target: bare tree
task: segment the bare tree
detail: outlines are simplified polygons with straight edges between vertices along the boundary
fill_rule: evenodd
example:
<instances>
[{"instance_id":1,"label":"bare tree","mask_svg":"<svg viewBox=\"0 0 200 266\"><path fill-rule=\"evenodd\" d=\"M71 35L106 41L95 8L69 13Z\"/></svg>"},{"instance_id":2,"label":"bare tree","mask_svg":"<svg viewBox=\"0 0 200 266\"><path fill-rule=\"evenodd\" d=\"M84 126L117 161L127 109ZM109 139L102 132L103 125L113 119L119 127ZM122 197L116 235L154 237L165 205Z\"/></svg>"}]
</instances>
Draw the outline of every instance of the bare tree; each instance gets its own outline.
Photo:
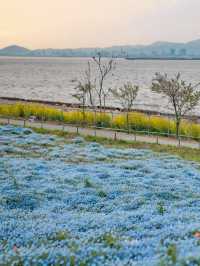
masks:
<instances>
[{"instance_id":1,"label":"bare tree","mask_svg":"<svg viewBox=\"0 0 200 266\"><path fill-rule=\"evenodd\" d=\"M91 66L89 61L87 64L87 68L84 72L83 75L80 80L76 79L71 81L76 84L75 88L74 86L75 93L71 95L80 102L80 106L81 104L84 120L85 118L85 109L87 105L94 107L94 91L96 86L95 85L95 80L93 83L92 81Z\"/></svg>"},{"instance_id":2,"label":"bare tree","mask_svg":"<svg viewBox=\"0 0 200 266\"><path fill-rule=\"evenodd\" d=\"M91 65L89 61L87 64L87 69L86 69L84 74L85 80L85 85L87 94L89 97L89 105L92 107L96 106L95 105L95 93L96 83L96 79L92 80L92 78Z\"/></svg>"},{"instance_id":3,"label":"bare tree","mask_svg":"<svg viewBox=\"0 0 200 266\"><path fill-rule=\"evenodd\" d=\"M86 116L85 116L86 100L86 95L87 95L86 91L85 84L82 84L79 80L78 83L76 87L73 89L77 90L77 92L71 95L80 103L80 104L82 108L83 119L85 120Z\"/></svg>"},{"instance_id":4,"label":"bare tree","mask_svg":"<svg viewBox=\"0 0 200 266\"><path fill-rule=\"evenodd\" d=\"M124 86L117 89L111 89L111 91L113 95L119 102L126 112L127 123L128 131L129 129L129 113L131 110L134 104L134 102L137 96L139 88L140 87L129 82L127 82L127 83L123 85Z\"/></svg>"},{"instance_id":5,"label":"bare tree","mask_svg":"<svg viewBox=\"0 0 200 266\"><path fill-rule=\"evenodd\" d=\"M179 138L179 134L181 121L184 116L195 108L199 102L200 98L200 91L197 91L197 86L198 88L199 84L195 85L190 84L192 83L187 84L185 81L181 80L181 76L179 72L175 77L176 78L168 78L167 74L164 74L156 73L154 78L152 82L152 91L158 93L165 95L168 99L174 110L176 122L176 137Z\"/></svg>"},{"instance_id":6,"label":"bare tree","mask_svg":"<svg viewBox=\"0 0 200 266\"><path fill-rule=\"evenodd\" d=\"M96 87L96 91L98 98L99 102L100 112L102 111L102 107L103 105L105 111L106 103L106 99L109 93L109 89L106 89L104 85L105 81L109 74L111 74L115 67L115 63L113 59L108 60L110 61L103 62L102 59L101 53L98 53L98 56L93 58L94 63L97 65L98 75L98 87Z\"/></svg>"}]
</instances>

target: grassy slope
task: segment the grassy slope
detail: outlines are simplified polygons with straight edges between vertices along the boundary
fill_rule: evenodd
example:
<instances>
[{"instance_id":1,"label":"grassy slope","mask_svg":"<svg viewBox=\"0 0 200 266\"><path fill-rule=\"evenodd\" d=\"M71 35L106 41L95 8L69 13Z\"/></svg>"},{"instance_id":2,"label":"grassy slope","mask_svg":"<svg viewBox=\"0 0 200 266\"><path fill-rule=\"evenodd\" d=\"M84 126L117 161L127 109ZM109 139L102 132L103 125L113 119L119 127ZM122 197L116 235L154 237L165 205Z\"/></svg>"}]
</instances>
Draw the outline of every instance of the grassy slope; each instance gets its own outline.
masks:
<instances>
[{"instance_id":1,"label":"grassy slope","mask_svg":"<svg viewBox=\"0 0 200 266\"><path fill-rule=\"evenodd\" d=\"M97 142L103 145L110 147L110 146L118 148L128 148L147 149L151 149L152 151L166 153L177 155L186 160L190 160L192 161L199 162L200 164L200 149L195 149L182 147L178 147L166 145L154 144L138 142L131 141L131 142L119 140L114 141L114 140L109 139L100 137L88 136L83 138L87 141L90 141ZM71 138L75 136L77 136L77 134L62 132L62 131L41 129L35 128L33 128L34 131L38 133L44 133L44 134L48 133L69 138Z\"/></svg>"}]
</instances>

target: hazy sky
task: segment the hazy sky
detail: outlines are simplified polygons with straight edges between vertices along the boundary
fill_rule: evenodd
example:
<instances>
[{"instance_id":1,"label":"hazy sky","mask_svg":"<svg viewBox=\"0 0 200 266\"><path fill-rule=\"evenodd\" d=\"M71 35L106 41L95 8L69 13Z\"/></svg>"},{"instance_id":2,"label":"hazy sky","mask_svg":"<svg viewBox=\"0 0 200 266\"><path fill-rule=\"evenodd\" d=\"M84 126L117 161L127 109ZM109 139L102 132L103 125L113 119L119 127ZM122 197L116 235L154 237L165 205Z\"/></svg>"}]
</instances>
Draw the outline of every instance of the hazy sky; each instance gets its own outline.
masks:
<instances>
[{"instance_id":1,"label":"hazy sky","mask_svg":"<svg viewBox=\"0 0 200 266\"><path fill-rule=\"evenodd\" d=\"M50 47L55 48L80 47L107 46L125 44L149 43L160 40L177 41L185 41L200 38L200 0L0 0L0 48L12 44L16 44L25 46L29 48L45 48Z\"/></svg>"}]
</instances>

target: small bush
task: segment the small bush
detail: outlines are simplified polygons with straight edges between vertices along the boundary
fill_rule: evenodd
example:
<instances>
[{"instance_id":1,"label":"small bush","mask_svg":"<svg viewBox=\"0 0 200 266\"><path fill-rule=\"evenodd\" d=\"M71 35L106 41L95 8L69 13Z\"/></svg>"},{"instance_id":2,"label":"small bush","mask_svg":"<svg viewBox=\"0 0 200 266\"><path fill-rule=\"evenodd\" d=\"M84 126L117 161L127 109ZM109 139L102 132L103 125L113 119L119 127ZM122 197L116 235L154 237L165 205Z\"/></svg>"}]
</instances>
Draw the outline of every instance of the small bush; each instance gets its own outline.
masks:
<instances>
[{"instance_id":1,"label":"small bush","mask_svg":"<svg viewBox=\"0 0 200 266\"><path fill-rule=\"evenodd\" d=\"M110 233L105 233L105 234L101 236L99 240L100 240L100 242L106 243L104 244L112 248L116 248L119 249L120 247L119 243L118 242L118 238Z\"/></svg>"},{"instance_id":2,"label":"small bush","mask_svg":"<svg viewBox=\"0 0 200 266\"><path fill-rule=\"evenodd\" d=\"M98 196L102 198L108 197L107 196L106 192L105 192L101 190L98 192Z\"/></svg>"},{"instance_id":3,"label":"small bush","mask_svg":"<svg viewBox=\"0 0 200 266\"><path fill-rule=\"evenodd\" d=\"M164 215L164 214L166 210L163 203L161 202L160 201L157 205L157 210L160 215Z\"/></svg>"},{"instance_id":4,"label":"small bush","mask_svg":"<svg viewBox=\"0 0 200 266\"><path fill-rule=\"evenodd\" d=\"M177 248L175 244L170 244L167 250L167 256L172 260L170 261L174 264L176 264L177 258Z\"/></svg>"},{"instance_id":5,"label":"small bush","mask_svg":"<svg viewBox=\"0 0 200 266\"><path fill-rule=\"evenodd\" d=\"M89 188L93 188L94 186L92 182L87 178L84 180L84 187Z\"/></svg>"}]
</instances>

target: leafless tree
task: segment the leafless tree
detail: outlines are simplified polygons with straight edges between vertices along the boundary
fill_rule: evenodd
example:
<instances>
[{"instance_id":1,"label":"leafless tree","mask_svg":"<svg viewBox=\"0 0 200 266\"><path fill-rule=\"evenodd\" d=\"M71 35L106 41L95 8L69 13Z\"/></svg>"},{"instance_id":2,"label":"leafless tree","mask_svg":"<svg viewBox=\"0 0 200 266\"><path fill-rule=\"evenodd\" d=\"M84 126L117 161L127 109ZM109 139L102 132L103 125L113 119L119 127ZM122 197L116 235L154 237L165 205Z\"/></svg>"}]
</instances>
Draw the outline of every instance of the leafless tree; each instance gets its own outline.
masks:
<instances>
[{"instance_id":1,"label":"leafless tree","mask_svg":"<svg viewBox=\"0 0 200 266\"><path fill-rule=\"evenodd\" d=\"M85 71L85 75L84 73L85 79L85 84L87 93L89 97L89 105L92 107L96 106L95 105L95 93L96 83L96 79L92 79L92 76L91 65L89 61L87 64L87 69Z\"/></svg>"},{"instance_id":2,"label":"leafless tree","mask_svg":"<svg viewBox=\"0 0 200 266\"><path fill-rule=\"evenodd\" d=\"M196 107L199 102L200 98L200 91L196 90L199 85L200 84L194 85L190 84L192 83L187 84L186 82L181 79L181 76L179 72L175 77L176 78L168 78L167 74L164 74L156 73L154 78L152 82L152 91L158 93L165 95L168 99L174 110L176 122L176 137L179 138L180 126L182 119L187 113L191 111Z\"/></svg>"},{"instance_id":3,"label":"leafless tree","mask_svg":"<svg viewBox=\"0 0 200 266\"><path fill-rule=\"evenodd\" d=\"M98 98L99 102L100 112L102 111L102 106L104 107L104 111L106 107L106 99L109 93L109 88L106 89L104 85L106 78L111 74L115 67L115 61L112 59L109 60L105 62L102 59L101 53L98 53L97 57L93 57L93 60L97 67L98 75L98 86L96 87L96 91Z\"/></svg>"},{"instance_id":4,"label":"leafless tree","mask_svg":"<svg viewBox=\"0 0 200 266\"><path fill-rule=\"evenodd\" d=\"M75 93L71 95L80 102L81 107L82 105L82 110L84 118L85 118L85 109L87 105L94 107L94 97L95 85L95 81L92 81L91 66L89 61L87 64L87 69L84 71L82 76L80 80L78 79L72 80L73 83L76 83L76 86L74 87Z\"/></svg>"},{"instance_id":5,"label":"leafless tree","mask_svg":"<svg viewBox=\"0 0 200 266\"><path fill-rule=\"evenodd\" d=\"M129 131L129 114L134 104L134 102L137 96L139 88L140 87L129 82L127 82L127 83L123 85L124 86L117 89L111 89L111 92L115 98L116 98L124 109L125 111L126 109L127 117L127 126Z\"/></svg>"},{"instance_id":6,"label":"leafless tree","mask_svg":"<svg viewBox=\"0 0 200 266\"><path fill-rule=\"evenodd\" d=\"M86 94L85 85L84 85L79 81L76 87L75 86L75 90L77 90L77 92L71 95L81 104L83 117L85 120L85 116L86 100Z\"/></svg>"}]
</instances>

